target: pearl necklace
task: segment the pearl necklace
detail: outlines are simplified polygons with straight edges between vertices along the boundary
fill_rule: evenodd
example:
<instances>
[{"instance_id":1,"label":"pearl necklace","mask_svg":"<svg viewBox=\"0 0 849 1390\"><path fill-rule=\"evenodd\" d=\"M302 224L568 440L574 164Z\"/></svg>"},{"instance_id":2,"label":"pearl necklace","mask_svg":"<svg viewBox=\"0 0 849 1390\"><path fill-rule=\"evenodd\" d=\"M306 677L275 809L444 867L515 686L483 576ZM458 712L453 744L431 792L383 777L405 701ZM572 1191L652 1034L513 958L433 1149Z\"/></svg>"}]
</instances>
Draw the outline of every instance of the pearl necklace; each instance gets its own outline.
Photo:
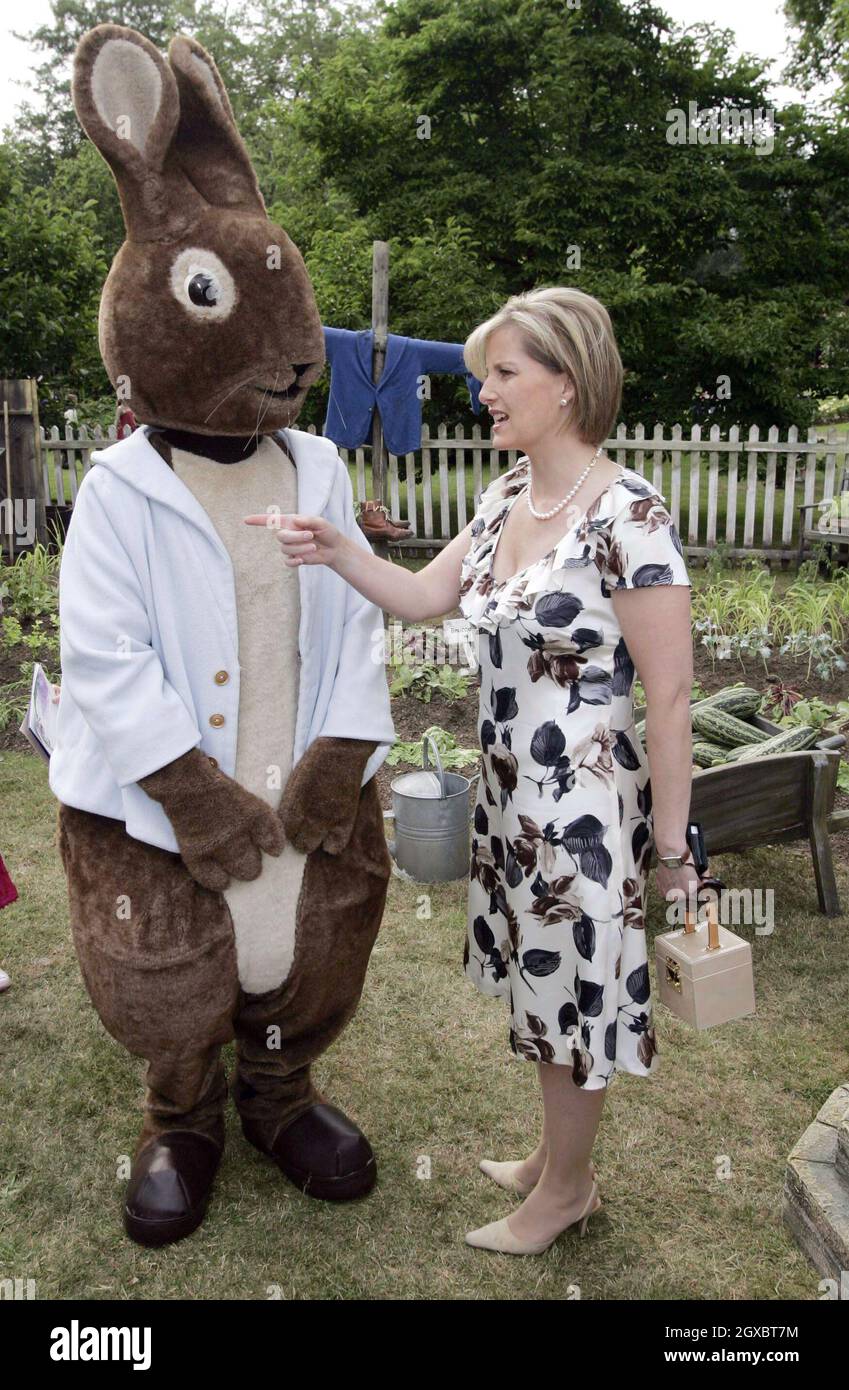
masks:
<instances>
[{"instance_id":1,"label":"pearl necklace","mask_svg":"<svg viewBox=\"0 0 849 1390\"><path fill-rule=\"evenodd\" d=\"M570 491L556 506L546 512L538 512L534 507L531 496L532 478L528 482L527 488L525 493L528 509L535 518L541 520L548 519L557 514L575 495L586 478L602 452L602 445L600 445L584 471Z\"/></svg>"}]
</instances>

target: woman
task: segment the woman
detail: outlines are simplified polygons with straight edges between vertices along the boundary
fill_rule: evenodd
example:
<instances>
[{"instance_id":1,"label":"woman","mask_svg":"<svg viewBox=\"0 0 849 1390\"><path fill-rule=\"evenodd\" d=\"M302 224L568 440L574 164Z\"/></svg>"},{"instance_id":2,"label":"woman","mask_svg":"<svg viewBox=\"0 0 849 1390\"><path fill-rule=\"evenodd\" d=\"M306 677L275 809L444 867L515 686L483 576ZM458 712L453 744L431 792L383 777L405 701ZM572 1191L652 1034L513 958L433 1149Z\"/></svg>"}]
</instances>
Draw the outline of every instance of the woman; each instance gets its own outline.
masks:
<instances>
[{"instance_id":1,"label":"woman","mask_svg":"<svg viewBox=\"0 0 849 1390\"><path fill-rule=\"evenodd\" d=\"M617 1071L649 1076L656 1062L645 936L645 890L651 842L672 863L658 868L658 889L664 897L692 891L699 885L685 836L690 801L692 648L687 569L677 533L660 494L637 473L614 464L601 450L617 419L623 373L608 314L599 301L575 289L551 287L515 296L469 336L464 353L468 368L484 382L480 395L492 415L495 447L524 451L517 465L483 491L474 520L418 574L358 549L321 518L284 517L278 535L287 565L327 564L374 604L414 623L458 606L479 631L481 773L474 822L465 971L481 992L510 999L510 1046L518 1058L536 1061L545 1109L542 1133L533 1151L519 1162L481 1162L482 1169L499 1184L526 1197L507 1218L466 1235L471 1245L519 1254L541 1253L569 1225L585 1222L600 1205L591 1154L607 1085ZM632 690L636 666L647 696L646 756L634 725Z\"/></svg>"}]
</instances>

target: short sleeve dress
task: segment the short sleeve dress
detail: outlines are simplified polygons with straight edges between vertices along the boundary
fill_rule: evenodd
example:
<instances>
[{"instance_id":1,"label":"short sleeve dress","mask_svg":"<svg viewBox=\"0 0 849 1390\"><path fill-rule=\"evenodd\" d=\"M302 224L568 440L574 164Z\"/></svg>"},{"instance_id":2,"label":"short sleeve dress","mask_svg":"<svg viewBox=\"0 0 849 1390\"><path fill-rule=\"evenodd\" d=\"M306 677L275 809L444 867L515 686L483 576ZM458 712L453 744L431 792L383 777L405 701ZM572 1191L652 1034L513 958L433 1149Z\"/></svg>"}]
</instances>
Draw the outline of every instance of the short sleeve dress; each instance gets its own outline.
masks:
<instances>
[{"instance_id":1,"label":"short sleeve dress","mask_svg":"<svg viewBox=\"0 0 849 1390\"><path fill-rule=\"evenodd\" d=\"M646 885L653 824L648 762L634 722L634 668L610 598L615 589L690 584L682 546L662 495L640 475L622 466L610 486L546 556L502 583L492 577L493 554L509 510L526 491L531 463L522 457L516 467L493 481L482 495L472 526L473 543L461 566L460 611L478 631L480 776L474 818L464 970L482 994L510 999L509 1047L519 1058L570 1065L575 1083L590 1090L605 1087L617 1070L646 1076L656 1068L658 1048L653 1021L645 930Z\"/></svg>"}]
</instances>

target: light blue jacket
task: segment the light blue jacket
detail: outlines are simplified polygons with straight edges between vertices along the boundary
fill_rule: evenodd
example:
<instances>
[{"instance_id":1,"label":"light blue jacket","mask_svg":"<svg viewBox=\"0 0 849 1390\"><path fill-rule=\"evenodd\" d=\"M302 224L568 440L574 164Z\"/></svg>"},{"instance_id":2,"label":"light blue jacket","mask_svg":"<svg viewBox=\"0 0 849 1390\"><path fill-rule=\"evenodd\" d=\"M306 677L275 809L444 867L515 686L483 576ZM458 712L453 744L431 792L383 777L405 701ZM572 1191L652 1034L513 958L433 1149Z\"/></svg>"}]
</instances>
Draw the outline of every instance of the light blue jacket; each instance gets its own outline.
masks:
<instances>
[{"instance_id":1,"label":"light blue jacket","mask_svg":"<svg viewBox=\"0 0 849 1390\"><path fill-rule=\"evenodd\" d=\"M57 743L49 763L49 784L62 803L122 820L131 836L173 852L179 848L162 807L140 788L138 781L197 745L216 758L223 772L234 776L240 688L235 587L230 557L200 504L152 446L143 427L115 445L92 453L92 466L80 485L65 543L60 572L60 647L62 674ZM359 738L380 744L364 767L363 785L374 775L395 739L384 661L383 614L328 567L299 565L301 664L294 762L318 736ZM297 512L324 516L367 550L371 547L356 521L348 472L332 440L289 428L284 433L297 470ZM225 714L224 726L211 729L208 718L216 711ZM224 667L232 674L225 686L213 677Z\"/></svg>"}]
</instances>

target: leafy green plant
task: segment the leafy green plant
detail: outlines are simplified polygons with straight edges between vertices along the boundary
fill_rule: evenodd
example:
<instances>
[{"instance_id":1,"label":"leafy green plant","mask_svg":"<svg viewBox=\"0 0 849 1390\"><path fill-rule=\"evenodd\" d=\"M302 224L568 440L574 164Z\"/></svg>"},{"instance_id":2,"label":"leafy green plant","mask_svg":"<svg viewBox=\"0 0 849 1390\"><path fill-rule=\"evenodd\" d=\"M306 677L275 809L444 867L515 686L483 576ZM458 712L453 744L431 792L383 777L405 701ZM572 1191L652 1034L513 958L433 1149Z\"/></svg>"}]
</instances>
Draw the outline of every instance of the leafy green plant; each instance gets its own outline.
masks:
<instances>
[{"instance_id":1,"label":"leafy green plant","mask_svg":"<svg viewBox=\"0 0 849 1390\"><path fill-rule=\"evenodd\" d=\"M14 563L3 567L0 594L6 608L11 608L15 617L21 620L37 617L56 610L58 602L58 574L61 561L61 550L55 554L40 542L36 542L31 551L21 551Z\"/></svg>"},{"instance_id":2,"label":"leafy green plant","mask_svg":"<svg viewBox=\"0 0 849 1390\"><path fill-rule=\"evenodd\" d=\"M712 584L717 582L730 567L730 547L727 542L721 541L715 544L709 555L704 568L705 582Z\"/></svg>"},{"instance_id":3,"label":"leafy green plant","mask_svg":"<svg viewBox=\"0 0 849 1390\"><path fill-rule=\"evenodd\" d=\"M849 623L849 583L845 574L835 580L823 582L812 565L802 566L798 576L778 602L775 591L775 578L762 563L753 558L744 565L741 574L721 577L693 595L694 628L710 654L714 669L716 661L736 658L745 672L745 657L758 657L769 675L768 661L777 646L779 654L789 654L795 659L807 659L807 675L810 679L812 667L823 680L848 669L844 654Z\"/></svg>"},{"instance_id":4,"label":"leafy green plant","mask_svg":"<svg viewBox=\"0 0 849 1390\"><path fill-rule=\"evenodd\" d=\"M462 700L468 693L470 677L449 666L435 663L424 663L416 666L402 665L397 667L390 683L390 695L395 696L411 695L427 704L435 693L452 702Z\"/></svg>"},{"instance_id":5,"label":"leafy green plant","mask_svg":"<svg viewBox=\"0 0 849 1390\"><path fill-rule=\"evenodd\" d=\"M418 741L400 741L393 744L386 758L387 765L394 766L402 762L423 768L423 739L431 735L439 752L441 762L444 769L453 769L462 768L472 763L477 763L480 757L480 749L458 747L455 736L438 726L430 726ZM429 762L433 765L432 755L429 748Z\"/></svg>"},{"instance_id":6,"label":"leafy green plant","mask_svg":"<svg viewBox=\"0 0 849 1390\"><path fill-rule=\"evenodd\" d=\"M28 687L25 691L22 682L15 682L0 686L0 731L4 731L11 722L19 724L27 707L28 699Z\"/></svg>"},{"instance_id":7,"label":"leafy green plant","mask_svg":"<svg viewBox=\"0 0 849 1390\"><path fill-rule=\"evenodd\" d=\"M22 646L43 664L52 657L58 658L59 648L58 623L58 615L55 611L47 614L44 619L40 618L32 620L29 631L25 631L21 622L15 614L5 614L0 621L0 645L11 650Z\"/></svg>"},{"instance_id":8,"label":"leafy green plant","mask_svg":"<svg viewBox=\"0 0 849 1390\"><path fill-rule=\"evenodd\" d=\"M771 684L765 697L763 710L764 716L784 727L792 727L798 724L811 726L825 733L843 733L849 735L849 699L830 704L818 697L807 697L779 680ZM840 790L849 792L849 764L845 745L837 773L837 786Z\"/></svg>"},{"instance_id":9,"label":"leafy green plant","mask_svg":"<svg viewBox=\"0 0 849 1390\"><path fill-rule=\"evenodd\" d=\"M843 571L843 565L830 542L824 539L815 539L810 544L810 551L808 559L799 567L800 577L814 581L820 578L821 571L825 571L825 577L832 580L839 576Z\"/></svg>"},{"instance_id":10,"label":"leafy green plant","mask_svg":"<svg viewBox=\"0 0 849 1390\"><path fill-rule=\"evenodd\" d=\"M58 633L45 631L42 620L36 620L30 632L22 636L22 644L38 658L43 664L49 656L58 656L59 650L59 640ZM58 627L58 616L50 613L47 620L54 628Z\"/></svg>"},{"instance_id":11,"label":"leafy green plant","mask_svg":"<svg viewBox=\"0 0 849 1390\"><path fill-rule=\"evenodd\" d=\"M452 702L461 700L468 694L470 679L469 671L456 669L444 655L450 650L441 632L435 629L424 627L413 627L404 632L400 654L393 648L390 662L393 672L390 682L390 694L394 696L411 695L428 704L435 693Z\"/></svg>"},{"instance_id":12,"label":"leafy green plant","mask_svg":"<svg viewBox=\"0 0 849 1390\"><path fill-rule=\"evenodd\" d=\"M849 723L849 700L841 700L831 705L819 697L806 697L779 680L770 685L764 701L764 713L767 718L790 727L795 724L807 725L819 729L829 727L840 733Z\"/></svg>"},{"instance_id":13,"label":"leafy green plant","mask_svg":"<svg viewBox=\"0 0 849 1390\"><path fill-rule=\"evenodd\" d=\"M0 628L2 628L3 640L3 645L11 648L17 646L22 642L23 636L23 630L20 622L17 617L10 615L5 615L0 622Z\"/></svg>"},{"instance_id":14,"label":"leafy green plant","mask_svg":"<svg viewBox=\"0 0 849 1390\"><path fill-rule=\"evenodd\" d=\"M0 648L11 653L11 665L17 664L19 676L0 687L0 730L5 730L12 723L19 724L28 706L34 663L40 662L49 680L59 682L59 660L58 571L61 560L61 537L57 554L38 542L30 552L21 552L14 564L4 566L1 571L0 597L6 610L0 620Z\"/></svg>"}]
</instances>

